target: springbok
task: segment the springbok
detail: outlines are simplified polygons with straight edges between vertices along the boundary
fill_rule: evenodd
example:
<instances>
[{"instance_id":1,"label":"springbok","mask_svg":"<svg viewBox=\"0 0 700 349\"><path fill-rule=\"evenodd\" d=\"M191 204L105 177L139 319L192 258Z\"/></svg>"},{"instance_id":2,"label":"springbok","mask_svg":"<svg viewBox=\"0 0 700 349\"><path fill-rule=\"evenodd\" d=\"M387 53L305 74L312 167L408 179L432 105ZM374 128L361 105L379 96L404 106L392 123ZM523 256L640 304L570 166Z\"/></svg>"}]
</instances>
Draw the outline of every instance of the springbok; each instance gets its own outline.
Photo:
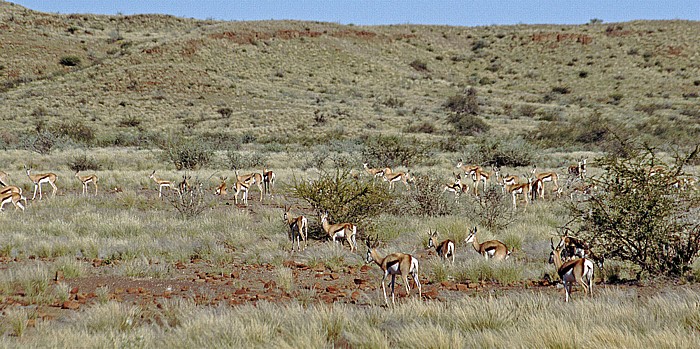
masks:
<instances>
[{"instance_id":1,"label":"springbok","mask_svg":"<svg viewBox=\"0 0 700 349\"><path fill-rule=\"evenodd\" d=\"M373 243L369 238L364 239L368 250L366 256L366 263L374 262L383 270L383 276L381 282L386 306L388 306L388 300L386 292L386 286L385 282L387 277L391 274L391 287L392 305L395 304L395 283L396 275L400 274L408 295L410 295L410 287L408 281L408 275L411 274L414 282L419 292L419 299L422 299L422 288L418 277L419 267L418 259L409 254L399 253L395 253L382 257L378 253L376 249L380 245L375 236L375 240Z\"/></svg>"}]
</instances>

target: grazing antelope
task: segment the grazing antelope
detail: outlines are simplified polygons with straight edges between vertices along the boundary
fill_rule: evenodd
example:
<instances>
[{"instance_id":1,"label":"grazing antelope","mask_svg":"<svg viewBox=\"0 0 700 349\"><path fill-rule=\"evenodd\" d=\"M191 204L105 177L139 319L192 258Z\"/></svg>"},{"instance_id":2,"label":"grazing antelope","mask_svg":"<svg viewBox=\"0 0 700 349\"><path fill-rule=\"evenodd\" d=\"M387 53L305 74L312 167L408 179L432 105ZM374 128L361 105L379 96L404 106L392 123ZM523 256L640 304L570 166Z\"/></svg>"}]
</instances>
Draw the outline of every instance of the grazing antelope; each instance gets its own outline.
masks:
<instances>
[{"instance_id":1,"label":"grazing antelope","mask_svg":"<svg viewBox=\"0 0 700 349\"><path fill-rule=\"evenodd\" d=\"M478 186L479 182L483 182L483 190L486 191L486 184L489 180L491 176L491 173L484 171L481 169L476 169L476 170L472 172L472 178L474 185L474 193L478 198Z\"/></svg>"},{"instance_id":2,"label":"grazing antelope","mask_svg":"<svg viewBox=\"0 0 700 349\"><path fill-rule=\"evenodd\" d=\"M581 158L577 163L577 165L572 165L568 167L568 173L570 178L577 178L583 180L585 179L586 169L586 165L587 159L585 158Z\"/></svg>"},{"instance_id":3,"label":"grazing antelope","mask_svg":"<svg viewBox=\"0 0 700 349\"><path fill-rule=\"evenodd\" d=\"M222 196L228 195L227 194L227 181L228 177L220 176L220 184L216 187L215 191L215 195Z\"/></svg>"},{"instance_id":4,"label":"grazing antelope","mask_svg":"<svg viewBox=\"0 0 700 349\"><path fill-rule=\"evenodd\" d=\"M455 253L455 244L453 240L447 239L443 241L436 245L436 240L438 235L437 231L427 233L429 236L428 248L434 248L439 256L444 260L451 257L451 261L454 265Z\"/></svg>"},{"instance_id":5,"label":"grazing antelope","mask_svg":"<svg viewBox=\"0 0 700 349\"><path fill-rule=\"evenodd\" d=\"M544 198L544 183L549 182L553 182L556 188L559 188L558 183L558 174L555 172L551 172L537 173L537 168L535 165L532 170L532 174L536 180L541 180L543 189L542 194L542 198Z\"/></svg>"},{"instance_id":6,"label":"grazing antelope","mask_svg":"<svg viewBox=\"0 0 700 349\"><path fill-rule=\"evenodd\" d=\"M566 295L565 301L568 303L573 282L577 282L589 296L592 295L593 280L594 274L594 266L592 262L585 258L574 259L567 262L562 262L561 253L564 248L564 239L560 240L559 244L555 247L553 243L553 239L550 239L551 250L549 262L555 264L559 276L563 283L565 289Z\"/></svg>"},{"instance_id":7,"label":"grazing antelope","mask_svg":"<svg viewBox=\"0 0 700 349\"><path fill-rule=\"evenodd\" d=\"M529 203L529 198L531 194L532 182L532 178L528 178L528 182L526 183L510 185L503 184L504 191L512 195L513 209L517 209L516 201L517 195L523 195L527 206Z\"/></svg>"},{"instance_id":8,"label":"grazing antelope","mask_svg":"<svg viewBox=\"0 0 700 349\"><path fill-rule=\"evenodd\" d=\"M301 251L300 240L304 240L304 248L306 248L308 243L308 222L307 218L302 215L297 217L293 217L290 213L290 207L285 206L284 219L288 226L289 226L292 243L292 251L294 251L294 245L295 239L297 244L297 250Z\"/></svg>"},{"instance_id":9,"label":"grazing antelope","mask_svg":"<svg viewBox=\"0 0 700 349\"><path fill-rule=\"evenodd\" d=\"M262 173L263 179L263 188L266 194L271 196L272 194L272 189L273 189L276 177L275 173L265 168Z\"/></svg>"},{"instance_id":10,"label":"grazing antelope","mask_svg":"<svg viewBox=\"0 0 700 349\"><path fill-rule=\"evenodd\" d=\"M95 197L97 194L98 189L97 185L98 177L94 174L93 174L86 176L81 176L79 175L79 171L76 171L75 176L77 178L81 181L82 185L82 195L87 195L88 187L89 183L93 183L93 185L95 188Z\"/></svg>"},{"instance_id":11,"label":"grazing antelope","mask_svg":"<svg viewBox=\"0 0 700 349\"><path fill-rule=\"evenodd\" d=\"M460 158L456 166L456 167L460 169L464 172L466 176L471 176L474 172L478 170L479 171L484 170L478 165L467 165L463 164L463 160L461 159Z\"/></svg>"},{"instance_id":12,"label":"grazing antelope","mask_svg":"<svg viewBox=\"0 0 700 349\"><path fill-rule=\"evenodd\" d=\"M469 229L469 234L465 241L467 244L471 243L476 251L487 259L493 259L498 261L507 260L513 251L509 251L506 245L500 241L496 240L491 240L479 243L476 236L477 230L476 225L473 230Z\"/></svg>"},{"instance_id":13,"label":"grazing antelope","mask_svg":"<svg viewBox=\"0 0 700 349\"><path fill-rule=\"evenodd\" d=\"M162 189L165 188L171 189L175 189L173 182L165 180L161 180L157 178L155 174L157 170L154 170L149 176L149 178L154 180L154 182L156 182L159 187L159 198L162 198Z\"/></svg>"},{"instance_id":14,"label":"grazing antelope","mask_svg":"<svg viewBox=\"0 0 700 349\"><path fill-rule=\"evenodd\" d=\"M235 186L234 184L235 194L234 196L235 204L238 204L238 197L241 192L243 193L242 197L243 203L246 207L248 204L248 195L250 184L251 183L247 182L236 181Z\"/></svg>"},{"instance_id":15,"label":"grazing antelope","mask_svg":"<svg viewBox=\"0 0 700 349\"><path fill-rule=\"evenodd\" d=\"M381 268L384 274L381 282L386 306L388 306L388 300L386 292L386 286L385 282L387 277L391 274L391 287L392 305L395 305L395 283L396 275L400 274L408 295L410 295L410 288L407 275L411 274L414 282L419 292L419 299L422 299L422 288L418 277L419 267L418 259L409 254L399 253L390 254L382 258L375 249L379 246L379 241L371 242L368 237L365 242L368 249L366 257L366 263L374 262Z\"/></svg>"},{"instance_id":16,"label":"grazing antelope","mask_svg":"<svg viewBox=\"0 0 700 349\"><path fill-rule=\"evenodd\" d=\"M410 191L410 187L409 182L414 182L413 177L409 173L405 172L398 172L394 173L385 173L383 177L384 181L389 182L389 189L394 189L394 183L399 181L403 183L406 187L406 189Z\"/></svg>"},{"instance_id":17,"label":"grazing antelope","mask_svg":"<svg viewBox=\"0 0 700 349\"><path fill-rule=\"evenodd\" d=\"M56 195L57 189L55 182L57 178L57 175L51 172L47 173L32 175L31 173L31 169L25 166L26 173L29 178L34 184L34 192L32 200L34 200L36 196L36 192L38 187L40 198L41 201L42 197L42 190L41 185L44 183L48 183L53 187L52 193L52 197Z\"/></svg>"},{"instance_id":18,"label":"grazing antelope","mask_svg":"<svg viewBox=\"0 0 700 349\"><path fill-rule=\"evenodd\" d=\"M3 211L6 203L12 203L15 207L16 211L19 207L23 212L26 206L27 198L16 192L7 192L3 194L0 194L0 211ZM25 203L23 206L21 202L22 199Z\"/></svg>"},{"instance_id":19,"label":"grazing antelope","mask_svg":"<svg viewBox=\"0 0 700 349\"><path fill-rule=\"evenodd\" d=\"M237 170L235 170L237 181L246 184L248 188L254 184L258 187L260 194L260 200L262 203L263 197L263 188L262 175L259 173L251 173L247 175L239 176Z\"/></svg>"},{"instance_id":20,"label":"grazing antelope","mask_svg":"<svg viewBox=\"0 0 700 349\"><path fill-rule=\"evenodd\" d=\"M0 186L4 187L8 185L8 179L10 175L7 173L3 171L0 171Z\"/></svg>"},{"instance_id":21,"label":"grazing antelope","mask_svg":"<svg viewBox=\"0 0 700 349\"><path fill-rule=\"evenodd\" d=\"M345 238L349 244L352 252L357 250L357 246L356 239L357 228L354 224L350 223L343 223L329 224L328 219L328 213L324 211L320 216L322 227L325 232L334 243L336 242L336 238Z\"/></svg>"}]
</instances>

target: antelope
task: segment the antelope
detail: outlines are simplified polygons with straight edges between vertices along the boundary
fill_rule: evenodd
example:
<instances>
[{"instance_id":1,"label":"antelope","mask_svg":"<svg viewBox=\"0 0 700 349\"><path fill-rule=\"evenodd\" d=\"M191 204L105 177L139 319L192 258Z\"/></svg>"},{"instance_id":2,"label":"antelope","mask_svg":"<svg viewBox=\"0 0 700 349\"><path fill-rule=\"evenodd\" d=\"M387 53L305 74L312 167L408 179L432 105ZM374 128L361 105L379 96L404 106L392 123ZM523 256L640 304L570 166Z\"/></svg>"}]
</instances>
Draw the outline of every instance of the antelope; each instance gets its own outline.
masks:
<instances>
[{"instance_id":1,"label":"antelope","mask_svg":"<svg viewBox=\"0 0 700 349\"><path fill-rule=\"evenodd\" d=\"M472 172L472 178L474 185L474 193L477 197L478 195L478 186L479 182L483 182L483 186L484 192L486 189L486 182L489 181L491 175L490 173L479 168Z\"/></svg>"},{"instance_id":2,"label":"antelope","mask_svg":"<svg viewBox=\"0 0 700 349\"><path fill-rule=\"evenodd\" d=\"M562 249L564 248L564 239L560 240L559 244L555 247L553 243L553 239L550 239L550 244L552 251L550 254L549 262L554 264L557 269L557 272L564 285L566 295L565 298L565 302L569 301L573 281L576 282L584 289L585 294L592 295L594 268L593 262L585 258L575 259L567 262L563 262L561 256Z\"/></svg>"},{"instance_id":3,"label":"antelope","mask_svg":"<svg viewBox=\"0 0 700 349\"><path fill-rule=\"evenodd\" d=\"M304 240L304 248L306 248L308 244L308 223L307 218L302 215L297 217L293 217L290 213L290 207L285 206L284 219L289 227L292 241L292 251L294 251L294 245L295 239L297 244L297 250L301 251L300 240Z\"/></svg>"},{"instance_id":4,"label":"antelope","mask_svg":"<svg viewBox=\"0 0 700 349\"><path fill-rule=\"evenodd\" d=\"M587 245L581 240L574 237L568 236L564 236L563 241L563 245L564 249L560 255L563 261L566 262L575 258L586 258L586 253L589 249Z\"/></svg>"},{"instance_id":5,"label":"antelope","mask_svg":"<svg viewBox=\"0 0 700 349\"><path fill-rule=\"evenodd\" d=\"M22 193L22 189L16 186L5 186L1 188L0 189L0 195L13 192L21 195Z\"/></svg>"},{"instance_id":6,"label":"antelope","mask_svg":"<svg viewBox=\"0 0 700 349\"><path fill-rule=\"evenodd\" d=\"M408 281L408 275L411 274L414 282L419 292L419 299L422 299L422 288L418 277L419 267L418 259L409 254L399 253L393 253L381 258L376 249L380 243L376 240L372 243L368 237L365 241L368 250L366 256L366 264L373 262L380 267L384 274L381 282L386 306L388 306L388 300L386 292L386 285L385 283L387 276L391 275L391 287L392 305L395 305L395 283L396 275L400 274L408 295L410 295L410 287Z\"/></svg>"},{"instance_id":7,"label":"antelope","mask_svg":"<svg viewBox=\"0 0 700 349\"><path fill-rule=\"evenodd\" d=\"M343 223L329 224L328 219L328 213L324 211L320 216L322 227L325 232L334 243L336 242L336 238L345 238L351 248L351 252L357 250L357 246L356 239L357 228L354 224L350 223Z\"/></svg>"},{"instance_id":8,"label":"antelope","mask_svg":"<svg viewBox=\"0 0 700 349\"><path fill-rule=\"evenodd\" d=\"M587 158L583 158L578 161L577 165L572 165L568 167L568 173L571 179L572 178L578 178L582 180L585 178L586 168L586 164Z\"/></svg>"},{"instance_id":9,"label":"antelope","mask_svg":"<svg viewBox=\"0 0 700 349\"><path fill-rule=\"evenodd\" d=\"M456 167L462 170L467 176L471 176L474 172L478 170L480 171L483 169L478 165L467 165L463 164L463 160L461 159L460 158L456 166Z\"/></svg>"},{"instance_id":10,"label":"antelope","mask_svg":"<svg viewBox=\"0 0 700 349\"><path fill-rule=\"evenodd\" d=\"M26 173L29 178L34 184L34 194L32 200L34 200L36 196L36 192L38 187L40 198L41 201L42 197L42 190L41 185L44 183L48 183L53 187L52 193L52 197L54 197L57 191L57 186L56 188L55 182L58 176L52 172L47 173L32 175L31 172L31 168L28 168L25 166Z\"/></svg>"},{"instance_id":11,"label":"antelope","mask_svg":"<svg viewBox=\"0 0 700 349\"><path fill-rule=\"evenodd\" d=\"M171 189L175 189L173 182L165 180L161 180L157 178L155 174L157 170L154 170L149 176L149 178L154 180L154 181L159 187L159 198L162 198L162 189L165 188Z\"/></svg>"},{"instance_id":12,"label":"antelope","mask_svg":"<svg viewBox=\"0 0 700 349\"><path fill-rule=\"evenodd\" d=\"M215 191L215 195L223 196L227 195L227 181L228 177L220 176L221 183L216 187Z\"/></svg>"},{"instance_id":13,"label":"antelope","mask_svg":"<svg viewBox=\"0 0 700 349\"><path fill-rule=\"evenodd\" d=\"M0 186L4 187L8 185L8 180L7 180L10 175L7 173L3 171L0 171Z\"/></svg>"},{"instance_id":14,"label":"antelope","mask_svg":"<svg viewBox=\"0 0 700 349\"><path fill-rule=\"evenodd\" d=\"M434 248L439 256L444 260L451 256L451 261L454 265L455 253L455 244L453 240L447 239L443 241L436 245L435 241L436 241L438 234L437 230L433 232L428 232L429 237L428 248Z\"/></svg>"},{"instance_id":15,"label":"antelope","mask_svg":"<svg viewBox=\"0 0 700 349\"><path fill-rule=\"evenodd\" d=\"M79 171L76 171L75 176L77 178L81 181L82 185L82 195L87 195L88 187L89 183L93 183L93 185L95 188L95 197L97 194L98 189L97 185L98 177L94 174L93 174L86 176L81 176L79 175Z\"/></svg>"},{"instance_id":16,"label":"antelope","mask_svg":"<svg viewBox=\"0 0 700 349\"><path fill-rule=\"evenodd\" d=\"M272 195L272 189L274 186L276 176L274 172L264 168L262 173L264 188L263 188L266 194L268 195Z\"/></svg>"},{"instance_id":17,"label":"antelope","mask_svg":"<svg viewBox=\"0 0 700 349\"><path fill-rule=\"evenodd\" d=\"M506 174L506 176L502 177L501 180L503 191L505 193L506 186L509 185L513 186L514 185L519 183L520 179L517 175L514 175Z\"/></svg>"},{"instance_id":18,"label":"antelope","mask_svg":"<svg viewBox=\"0 0 700 349\"><path fill-rule=\"evenodd\" d=\"M414 181L413 177L407 172L398 172L394 173L385 173L383 176L384 181L389 182L389 189L394 189L394 183L401 181L406 187L406 189L410 191L409 183Z\"/></svg>"},{"instance_id":19,"label":"antelope","mask_svg":"<svg viewBox=\"0 0 700 349\"><path fill-rule=\"evenodd\" d=\"M236 181L235 186L234 184L235 194L234 196L235 204L238 204L238 197L241 192L243 193L242 197L243 203L246 207L248 204L248 196L249 188L251 183L246 182Z\"/></svg>"},{"instance_id":20,"label":"antelope","mask_svg":"<svg viewBox=\"0 0 700 349\"><path fill-rule=\"evenodd\" d=\"M384 175L392 173L391 169L388 167L382 168L372 168L368 167L368 163L363 163L363 167L366 173L367 173L374 178L374 179L383 177Z\"/></svg>"},{"instance_id":21,"label":"antelope","mask_svg":"<svg viewBox=\"0 0 700 349\"><path fill-rule=\"evenodd\" d=\"M16 192L8 192L0 195L0 211L3 211L6 203L12 203L15 207L16 211L19 207L23 212L25 209L27 198ZM25 203L23 206L21 202L23 199Z\"/></svg>"},{"instance_id":22,"label":"antelope","mask_svg":"<svg viewBox=\"0 0 700 349\"><path fill-rule=\"evenodd\" d=\"M558 176L556 172L551 172L537 173L537 169L535 165L532 170L532 174L536 179L541 181L543 187L542 198L544 198L544 183L547 182L553 182L556 188L559 188L558 183Z\"/></svg>"},{"instance_id":23,"label":"antelope","mask_svg":"<svg viewBox=\"0 0 700 349\"><path fill-rule=\"evenodd\" d=\"M191 179L191 175L186 175L186 174L182 176L182 181L180 181L177 185L177 190L180 194L181 195L183 194L191 188L190 181Z\"/></svg>"},{"instance_id":24,"label":"antelope","mask_svg":"<svg viewBox=\"0 0 700 349\"><path fill-rule=\"evenodd\" d=\"M500 241L496 240L491 240L479 243L476 236L477 230L476 225L473 230L469 229L469 234L465 241L467 244L471 243L476 251L487 259L493 259L498 261L507 260L513 251L509 251L506 245Z\"/></svg>"},{"instance_id":25,"label":"antelope","mask_svg":"<svg viewBox=\"0 0 700 349\"><path fill-rule=\"evenodd\" d=\"M446 191L452 192L455 194L455 198L456 198L464 191L464 187L462 183L461 182L461 175L459 174L455 174L455 179L454 183L450 184L446 184L443 188L443 193L448 192Z\"/></svg>"},{"instance_id":26,"label":"antelope","mask_svg":"<svg viewBox=\"0 0 700 349\"><path fill-rule=\"evenodd\" d=\"M512 195L513 209L517 209L516 200L517 195L523 195L527 206L529 203L529 196L531 195L532 183L532 178L528 178L528 183L509 185L503 184L504 190Z\"/></svg>"},{"instance_id":27,"label":"antelope","mask_svg":"<svg viewBox=\"0 0 700 349\"><path fill-rule=\"evenodd\" d=\"M248 189L251 184L256 184L260 192L260 201L264 200L263 199L263 188L262 175L259 173L251 173L247 175L239 176L236 169L235 172L237 178L237 182L247 184Z\"/></svg>"}]
</instances>

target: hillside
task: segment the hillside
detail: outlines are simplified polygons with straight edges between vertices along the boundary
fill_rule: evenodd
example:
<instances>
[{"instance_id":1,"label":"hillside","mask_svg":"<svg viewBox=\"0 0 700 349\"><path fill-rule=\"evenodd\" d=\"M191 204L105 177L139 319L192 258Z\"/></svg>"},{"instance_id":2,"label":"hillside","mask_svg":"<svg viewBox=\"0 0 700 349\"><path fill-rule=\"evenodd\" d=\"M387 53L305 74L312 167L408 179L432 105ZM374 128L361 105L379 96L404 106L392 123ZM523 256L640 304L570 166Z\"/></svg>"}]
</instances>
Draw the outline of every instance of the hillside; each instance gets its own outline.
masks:
<instances>
[{"instance_id":1,"label":"hillside","mask_svg":"<svg viewBox=\"0 0 700 349\"><path fill-rule=\"evenodd\" d=\"M697 135L699 117L697 96L700 92L700 23L685 21L641 21L611 24L463 27L405 25L383 26L358 26L327 23L287 21L238 22L204 21L157 15L115 16L46 14L5 2L0 3L0 116L5 124L1 139L10 147L21 142L23 135L44 124L87 122L95 133L94 145L121 145L120 136L172 130L223 135L263 135L332 134L352 139L368 131L386 133L410 130L408 126L426 123L434 127L419 137L444 137L451 132L443 105L447 99L473 85L478 91L480 114L490 126L493 134L531 134L549 123L571 121L597 113L649 134L670 138L668 129L684 128L689 136ZM80 60L76 66L61 64L62 59Z\"/></svg>"}]
</instances>

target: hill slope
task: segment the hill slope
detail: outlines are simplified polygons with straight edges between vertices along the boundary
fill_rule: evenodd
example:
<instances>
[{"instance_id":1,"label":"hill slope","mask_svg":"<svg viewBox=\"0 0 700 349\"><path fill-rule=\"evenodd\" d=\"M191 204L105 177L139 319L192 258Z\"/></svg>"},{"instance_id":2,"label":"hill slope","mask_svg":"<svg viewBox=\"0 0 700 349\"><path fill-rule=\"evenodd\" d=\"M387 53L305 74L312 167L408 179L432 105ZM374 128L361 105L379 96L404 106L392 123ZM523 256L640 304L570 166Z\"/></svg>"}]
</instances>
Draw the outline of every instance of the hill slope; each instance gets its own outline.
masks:
<instances>
[{"instance_id":1,"label":"hill slope","mask_svg":"<svg viewBox=\"0 0 700 349\"><path fill-rule=\"evenodd\" d=\"M38 119L50 123L91 121L101 145L113 143L115 131L125 132L134 127L145 133L184 129L192 133L257 134L331 133L351 137L370 131L395 132L425 122L434 126L433 136L451 132L445 121L445 99L473 85L478 92L482 115L492 127L493 132L529 133L541 124L598 113L640 127L663 120L664 127L689 127L697 130L700 83L700 23L684 21L645 21L613 24L464 27L402 25L361 27L326 23L286 21L237 22L203 21L156 15L116 16L45 14L0 1L0 115L9 131L20 134L34 129ZM61 59L78 57L77 66L61 65ZM14 137L4 134L5 141L11 143Z\"/></svg>"}]
</instances>

